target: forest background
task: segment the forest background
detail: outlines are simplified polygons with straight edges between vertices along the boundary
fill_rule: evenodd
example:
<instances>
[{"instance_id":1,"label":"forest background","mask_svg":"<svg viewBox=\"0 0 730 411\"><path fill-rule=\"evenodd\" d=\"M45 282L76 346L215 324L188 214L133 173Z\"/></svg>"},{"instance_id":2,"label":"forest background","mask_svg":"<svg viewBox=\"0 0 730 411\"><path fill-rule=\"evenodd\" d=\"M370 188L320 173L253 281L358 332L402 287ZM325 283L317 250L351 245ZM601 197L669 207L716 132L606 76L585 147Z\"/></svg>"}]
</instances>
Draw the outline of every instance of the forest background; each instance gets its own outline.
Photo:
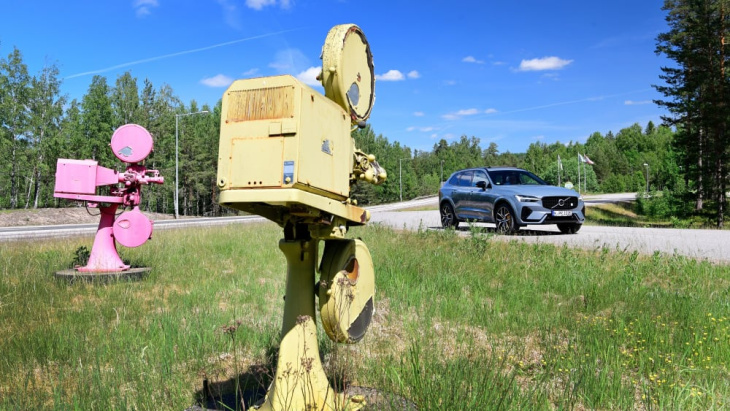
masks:
<instances>
[{"instance_id":1,"label":"forest background","mask_svg":"<svg viewBox=\"0 0 730 411\"><path fill-rule=\"evenodd\" d=\"M140 82L128 72L116 78L112 86L104 76L94 76L83 99L69 101L61 94L57 68L51 64L36 75L30 74L19 50L15 49L0 61L0 164L0 209L63 207L74 203L52 197L57 158L92 159L107 167L122 170L123 166L107 146L115 129L127 123L137 123L151 132L155 142L154 152L146 159L146 167L161 171L168 184L145 187L142 209L150 212L173 213L176 115L178 123L180 215L217 216L224 212L217 204L216 172L221 102L212 107L192 101L186 104L179 99L168 84L157 87L148 80ZM463 136L454 141L439 140L430 152L414 150L375 132L370 125L352 132L358 147L374 155L389 173L389 179L380 186L358 185L353 195L362 204L375 204L436 194L441 182L458 169L477 166L513 166L526 168L553 184L572 182L577 190L579 170L584 192L621 192L646 190L648 181L652 190L675 189L682 179L672 151L673 129L651 123L643 126L635 124L616 133L593 133L585 143L574 142L546 144L538 142L531 144L525 153L500 152L497 144L492 142L483 150L480 138ZM590 157L592 165L580 162L579 154Z\"/></svg>"}]
</instances>

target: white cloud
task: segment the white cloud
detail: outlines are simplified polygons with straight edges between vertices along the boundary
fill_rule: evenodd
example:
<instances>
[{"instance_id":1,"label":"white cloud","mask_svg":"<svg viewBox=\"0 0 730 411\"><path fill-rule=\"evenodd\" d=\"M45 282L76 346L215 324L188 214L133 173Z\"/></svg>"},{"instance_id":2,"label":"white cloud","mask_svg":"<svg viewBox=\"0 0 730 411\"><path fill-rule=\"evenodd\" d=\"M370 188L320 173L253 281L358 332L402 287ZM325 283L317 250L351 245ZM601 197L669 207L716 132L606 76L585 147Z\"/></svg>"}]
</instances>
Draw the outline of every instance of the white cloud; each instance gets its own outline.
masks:
<instances>
[{"instance_id":1,"label":"white cloud","mask_svg":"<svg viewBox=\"0 0 730 411\"><path fill-rule=\"evenodd\" d=\"M215 75L217 76L201 79L200 83L209 87L217 87L215 88L225 87L229 86L234 80L228 76L221 74Z\"/></svg>"},{"instance_id":2,"label":"white cloud","mask_svg":"<svg viewBox=\"0 0 730 411\"><path fill-rule=\"evenodd\" d=\"M480 110L479 110L475 108L472 108L468 109L463 109L453 113L449 113L442 116L443 119L450 120L456 120L462 117L474 115L480 113Z\"/></svg>"},{"instance_id":3,"label":"white cloud","mask_svg":"<svg viewBox=\"0 0 730 411\"><path fill-rule=\"evenodd\" d=\"M294 76L299 80L308 85L313 86L321 86L321 82L317 78L321 71L321 67L311 67L306 70Z\"/></svg>"},{"instance_id":4,"label":"white cloud","mask_svg":"<svg viewBox=\"0 0 730 411\"><path fill-rule=\"evenodd\" d=\"M158 1L156 0L136 0L132 3L135 10L136 15L139 19L147 16L151 14L151 9L159 6Z\"/></svg>"},{"instance_id":5,"label":"white cloud","mask_svg":"<svg viewBox=\"0 0 730 411\"><path fill-rule=\"evenodd\" d=\"M420 74L418 71L414 70L413 70L409 72L408 71L407 77L411 79L415 79L420 78Z\"/></svg>"},{"instance_id":6,"label":"white cloud","mask_svg":"<svg viewBox=\"0 0 730 411\"><path fill-rule=\"evenodd\" d=\"M430 126L422 127L418 127L412 126L405 129L409 132L415 131L424 132L430 132L435 130L435 128Z\"/></svg>"},{"instance_id":7,"label":"white cloud","mask_svg":"<svg viewBox=\"0 0 730 411\"><path fill-rule=\"evenodd\" d=\"M453 86L457 84L458 83L454 80L446 80L445 82L444 80L444 85L449 86Z\"/></svg>"},{"instance_id":8,"label":"white cloud","mask_svg":"<svg viewBox=\"0 0 730 411\"><path fill-rule=\"evenodd\" d=\"M417 117L422 117L426 114L424 112L416 111L418 112L414 112L413 115Z\"/></svg>"},{"instance_id":9,"label":"white cloud","mask_svg":"<svg viewBox=\"0 0 730 411\"><path fill-rule=\"evenodd\" d=\"M647 100L639 101L627 100L623 103L626 105L640 105L651 104L652 102L653 101Z\"/></svg>"},{"instance_id":10,"label":"white cloud","mask_svg":"<svg viewBox=\"0 0 730 411\"><path fill-rule=\"evenodd\" d=\"M248 7L255 10L261 10L265 7L274 6L278 3L282 9L289 9L291 6L291 0L246 0L245 4Z\"/></svg>"},{"instance_id":11,"label":"white cloud","mask_svg":"<svg viewBox=\"0 0 730 411\"><path fill-rule=\"evenodd\" d=\"M256 68L253 68L241 73L241 75L245 77L249 77L255 75L258 71L260 69Z\"/></svg>"},{"instance_id":12,"label":"white cloud","mask_svg":"<svg viewBox=\"0 0 730 411\"><path fill-rule=\"evenodd\" d=\"M493 108L490 108L484 111L485 114L491 114L496 113L499 111Z\"/></svg>"},{"instance_id":13,"label":"white cloud","mask_svg":"<svg viewBox=\"0 0 730 411\"><path fill-rule=\"evenodd\" d=\"M469 63L480 64L484 64L484 61L482 60L478 60L474 57L472 56L467 56L462 59L462 62Z\"/></svg>"},{"instance_id":14,"label":"white cloud","mask_svg":"<svg viewBox=\"0 0 730 411\"><path fill-rule=\"evenodd\" d=\"M529 60L523 60L520 64L519 71L532 71L555 70L559 70L573 62L573 60L566 60L562 59L553 56L551 57L538 58Z\"/></svg>"},{"instance_id":15,"label":"white cloud","mask_svg":"<svg viewBox=\"0 0 730 411\"><path fill-rule=\"evenodd\" d=\"M376 80L385 81L401 81L405 79L404 75L398 70L390 70L384 74L380 75L376 75Z\"/></svg>"}]
</instances>

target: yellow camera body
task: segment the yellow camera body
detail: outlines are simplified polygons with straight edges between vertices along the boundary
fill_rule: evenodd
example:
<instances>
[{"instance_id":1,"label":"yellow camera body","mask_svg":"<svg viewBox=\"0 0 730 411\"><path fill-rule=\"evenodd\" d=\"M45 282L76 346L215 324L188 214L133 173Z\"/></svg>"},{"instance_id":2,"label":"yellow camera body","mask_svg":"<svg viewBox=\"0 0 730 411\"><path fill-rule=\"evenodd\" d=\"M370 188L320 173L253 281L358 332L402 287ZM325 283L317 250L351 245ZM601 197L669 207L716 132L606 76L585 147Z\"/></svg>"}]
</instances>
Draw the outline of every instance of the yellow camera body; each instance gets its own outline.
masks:
<instances>
[{"instance_id":1,"label":"yellow camera body","mask_svg":"<svg viewBox=\"0 0 730 411\"><path fill-rule=\"evenodd\" d=\"M316 215L317 210L344 218L355 224L365 224L368 216L364 210L348 203L355 146L351 135L351 119L347 112L336 103L289 75L236 80L223 95L221 128L217 182L221 191L219 203L226 206L261 215L280 223L283 213Z\"/></svg>"}]
</instances>

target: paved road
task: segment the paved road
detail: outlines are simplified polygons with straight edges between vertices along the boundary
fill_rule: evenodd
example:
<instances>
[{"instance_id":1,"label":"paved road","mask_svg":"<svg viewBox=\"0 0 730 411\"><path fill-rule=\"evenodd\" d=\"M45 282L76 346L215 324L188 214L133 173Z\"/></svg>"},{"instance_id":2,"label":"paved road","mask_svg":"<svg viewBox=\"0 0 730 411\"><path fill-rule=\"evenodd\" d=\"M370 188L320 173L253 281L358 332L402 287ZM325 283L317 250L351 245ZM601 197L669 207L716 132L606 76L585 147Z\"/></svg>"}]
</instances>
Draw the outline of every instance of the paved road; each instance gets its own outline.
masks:
<instances>
[{"instance_id":1,"label":"paved road","mask_svg":"<svg viewBox=\"0 0 730 411\"><path fill-rule=\"evenodd\" d=\"M689 257L725 263L730 263L730 231L708 230L693 230L584 226L577 235L561 235L555 225L524 229L512 236L495 236L494 238L503 241L523 241L533 243L567 244L572 247L595 249L605 247L622 250L637 251L647 254L658 252L665 254L677 254ZM441 229L436 196L394 204L390 204L368 207L372 215L371 223L384 225L399 229ZM0 242L10 240L55 237L83 234L93 234L96 230L96 224L22 227L0 227ZM155 230L182 227L243 223L266 220L255 216L203 218L176 220L162 220L155 222ZM585 200L588 205L606 202L629 201L635 199L635 192L618 195L586 196ZM414 208L432 208L435 210L419 211L395 211ZM493 224L476 224L488 231L493 230ZM459 230L464 235L469 235L469 227L464 227Z\"/></svg>"},{"instance_id":2,"label":"paved road","mask_svg":"<svg viewBox=\"0 0 730 411\"><path fill-rule=\"evenodd\" d=\"M593 226L583 226L579 233L574 235L562 235L555 225L537 227L523 229L515 235L505 236L497 235L492 238L503 241L523 241L531 243L564 244L573 247L592 249L607 247L613 249L635 251L646 254L658 252L665 254L677 254L693 258L704 259L715 262L730 263L730 230L692 230L659 228L640 228ZM382 210L374 213L370 222L388 226L398 229L441 229L439 211L400 211ZM585 199L590 211L590 204L612 202L604 196L589 197ZM613 201L627 201L635 198L635 194L627 194L613 197ZM494 224L475 224L489 232L494 230ZM459 231L464 235L469 235L469 228L462 223ZM432 198L430 203L435 206L437 200Z\"/></svg>"},{"instance_id":3,"label":"paved road","mask_svg":"<svg viewBox=\"0 0 730 411\"><path fill-rule=\"evenodd\" d=\"M7 241L27 239L62 237L84 234L94 234L97 229L98 223L92 224L74 224L66 225L34 226L0 227L0 242ZM264 218L256 216L241 216L237 217L201 218L188 218L177 220L159 220L154 222L154 230L199 226L225 225L235 223L244 223L258 221L265 221Z\"/></svg>"}]
</instances>

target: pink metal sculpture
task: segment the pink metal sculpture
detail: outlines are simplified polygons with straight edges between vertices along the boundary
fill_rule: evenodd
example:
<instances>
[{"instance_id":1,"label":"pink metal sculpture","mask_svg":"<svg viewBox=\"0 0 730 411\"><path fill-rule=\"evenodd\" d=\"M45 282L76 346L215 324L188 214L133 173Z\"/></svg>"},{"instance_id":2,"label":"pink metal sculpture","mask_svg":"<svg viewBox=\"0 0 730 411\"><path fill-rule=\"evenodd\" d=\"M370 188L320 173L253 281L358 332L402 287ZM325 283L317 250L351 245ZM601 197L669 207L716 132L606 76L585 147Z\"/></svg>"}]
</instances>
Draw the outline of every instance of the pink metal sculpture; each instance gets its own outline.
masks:
<instances>
[{"instance_id":1,"label":"pink metal sculpture","mask_svg":"<svg viewBox=\"0 0 730 411\"><path fill-rule=\"evenodd\" d=\"M141 213L139 206L141 199L141 185L146 184L162 184L164 180L157 170L149 170L139 163L145 159L153 149L153 141L151 135L144 127L134 124L128 124L118 128L113 134L110 145L116 157L127 164L126 172L120 172L100 166L95 160L58 159L54 192L55 197L87 202L90 207L98 206L101 212L101 218L87 266L75 268L81 272L117 272L129 269L129 265L124 264L117 252L115 240L127 247L138 247L151 238L153 222ZM96 187L109 186L109 195L96 195ZM133 208L116 217L117 208L121 205Z\"/></svg>"}]
</instances>

